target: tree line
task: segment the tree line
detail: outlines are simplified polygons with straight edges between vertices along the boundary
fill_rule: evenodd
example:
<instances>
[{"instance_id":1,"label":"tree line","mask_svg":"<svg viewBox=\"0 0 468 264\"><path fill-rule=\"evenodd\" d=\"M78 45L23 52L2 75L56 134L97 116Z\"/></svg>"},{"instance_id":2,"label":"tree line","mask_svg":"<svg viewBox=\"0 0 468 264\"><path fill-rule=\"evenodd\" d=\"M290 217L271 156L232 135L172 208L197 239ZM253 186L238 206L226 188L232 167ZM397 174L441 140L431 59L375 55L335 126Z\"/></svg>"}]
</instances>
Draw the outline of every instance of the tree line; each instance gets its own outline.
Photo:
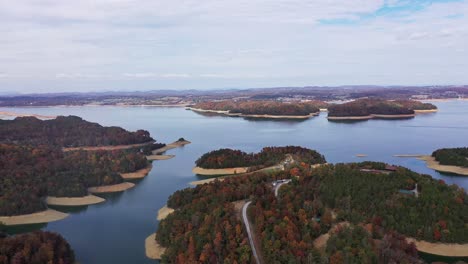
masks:
<instances>
[{"instance_id":1,"label":"tree line","mask_svg":"<svg viewBox=\"0 0 468 264\"><path fill-rule=\"evenodd\" d=\"M208 110L225 111L229 111L229 113L237 113L247 115L271 115L294 116L303 116L319 112L321 108L325 108L329 105L325 102L319 101L293 102L270 101L244 100L241 101L229 100L223 101L213 101L201 102L194 105L193 108Z\"/></svg>"},{"instance_id":2,"label":"tree line","mask_svg":"<svg viewBox=\"0 0 468 264\"><path fill-rule=\"evenodd\" d=\"M414 110L421 110L438 109L435 105L428 103L422 103L418 101L410 100L401 100L395 101L379 99L360 99L342 104L333 104L328 107L328 115L332 117L362 116L366 116L374 114L381 115L402 115L415 114Z\"/></svg>"},{"instance_id":3,"label":"tree line","mask_svg":"<svg viewBox=\"0 0 468 264\"><path fill-rule=\"evenodd\" d=\"M96 123L88 122L77 116L60 116L55 119L47 120L41 120L34 117L19 117L13 120L0 120L0 142L7 143L35 145L51 145L65 147L95 146L136 144L148 142L155 140L150 135L148 131L142 130L131 132L119 127L104 127Z\"/></svg>"},{"instance_id":4,"label":"tree line","mask_svg":"<svg viewBox=\"0 0 468 264\"><path fill-rule=\"evenodd\" d=\"M282 161L286 158L286 154L290 154L295 162L303 162L311 164L326 163L324 156L314 150L309 149L297 146L286 146L284 147L265 147L258 153L247 153L240 150L224 149L215 150L204 154L196 161L196 165L203 168L210 169L241 167L251 167L255 170L270 166L275 165Z\"/></svg>"}]
</instances>

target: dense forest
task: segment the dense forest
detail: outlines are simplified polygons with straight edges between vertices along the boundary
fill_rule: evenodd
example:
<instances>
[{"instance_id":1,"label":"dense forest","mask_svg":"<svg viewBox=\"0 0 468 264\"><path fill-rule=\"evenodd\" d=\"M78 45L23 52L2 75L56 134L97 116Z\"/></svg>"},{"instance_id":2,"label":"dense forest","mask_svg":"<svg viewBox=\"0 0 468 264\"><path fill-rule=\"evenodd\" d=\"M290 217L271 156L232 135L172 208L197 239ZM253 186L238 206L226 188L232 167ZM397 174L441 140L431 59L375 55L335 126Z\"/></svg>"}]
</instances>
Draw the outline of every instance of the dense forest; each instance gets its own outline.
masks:
<instances>
[{"instance_id":1,"label":"dense forest","mask_svg":"<svg viewBox=\"0 0 468 264\"><path fill-rule=\"evenodd\" d=\"M433 104L429 103L424 103L419 101L413 100L395 100L394 103L401 105L404 107L414 110L436 110L437 108L438 107Z\"/></svg>"},{"instance_id":2,"label":"dense forest","mask_svg":"<svg viewBox=\"0 0 468 264\"><path fill-rule=\"evenodd\" d=\"M55 119L47 120L41 120L34 117L19 117L13 120L0 120L0 142L7 143L38 145L49 145L65 147L95 146L108 145L122 145L143 143L153 141L148 131L143 130L139 130L135 132L130 132L118 127L104 127L96 123L86 121L76 116L60 116Z\"/></svg>"},{"instance_id":3,"label":"dense forest","mask_svg":"<svg viewBox=\"0 0 468 264\"><path fill-rule=\"evenodd\" d=\"M284 147L265 147L258 153L247 153L239 150L225 149L221 149L209 152L203 155L196 161L196 166L208 169L230 168L237 167L252 167L252 169L257 170L264 167L275 165L284 160L287 154L291 155L295 162L303 162L311 164L326 163L324 156L313 150L296 146L286 146Z\"/></svg>"},{"instance_id":4,"label":"dense forest","mask_svg":"<svg viewBox=\"0 0 468 264\"><path fill-rule=\"evenodd\" d=\"M468 147L463 147L465 148L449 148L439 149L433 152L432 155L440 164L445 165L450 165L462 167L468 167Z\"/></svg>"},{"instance_id":5,"label":"dense forest","mask_svg":"<svg viewBox=\"0 0 468 264\"><path fill-rule=\"evenodd\" d=\"M162 261L173 263L190 263L196 261L208 263L222 259L238 259L238 263L251 263L251 253L244 229L233 202L248 199L253 201L249 211L249 218L254 223L255 233L261 242L261 253L265 263L373 263L420 263L414 245L406 242L404 236L435 242L468 243L468 198L464 190L454 185L450 186L427 175L421 175L402 167L388 166L382 163L366 162L354 164L325 165L314 169L308 164L302 164L289 170L272 173L257 172L250 175L229 177L222 180L175 192L168 200L168 206L177 210L160 223L157 233L157 241L167 249ZM314 247L315 239L328 232L335 224L348 222L350 227L340 228L332 234L323 251ZM275 197L272 186L274 180L289 178L293 181L280 188L279 197ZM417 185L418 195L408 194L408 190L413 190Z\"/></svg>"},{"instance_id":6,"label":"dense forest","mask_svg":"<svg viewBox=\"0 0 468 264\"><path fill-rule=\"evenodd\" d=\"M74 252L64 238L57 234L49 232L39 231L13 236L10 237L0 238L0 264L42 264L46 263L55 264L75 264L75 259Z\"/></svg>"},{"instance_id":7,"label":"dense forest","mask_svg":"<svg viewBox=\"0 0 468 264\"><path fill-rule=\"evenodd\" d=\"M377 99L361 99L353 101L347 103L330 105L328 108L328 115L331 117L364 116L373 115L371 114L380 115L402 115L415 114L414 110L422 110L437 109L437 107L431 104L427 103L422 103L418 101L406 100L391 101L387 100Z\"/></svg>"},{"instance_id":8,"label":"dense forest","mask_svg":"<svg viewBox=\"0 0 468 264\"><path fill-rule=\"evenodd\" d=\"M91 151L77 151L63 152L60 148L43 146L37 147L0 144L0 216L32 213L45 209L45 205L42 202L41 197L49 195L54 196L65 196L70 197L87 195L87 187L114 184L122 182L120 173L131 172L146 167L147 163L146 157L140 153L133 150Z\"/></svg>"},{"instance_id":9,"label":"dense forest","mask_svg":"<svg viewBox=\"0 0 468 264\"><path fill-rule=\"evenodd\" d=\"M393 232L389 232L381 239L374 239L371 234L367 230L360 226L348 226L337 230L337 233L332 234L327 242L326 251L330 264L335 264L346 263L350 264L377 263L402 263L421 264L425 262L418 259L418 253L416 247L412 244L407 243L403 235Z\"/></svg>"},{"instance_id":10,"label":"dense forest","mask_svg":"<svg viewBox=\"0 0 468 264\"><path fill-rule=\"evenodd\" d=\"M235 113L247 115L270 115L293 116L305 116L310 114L320 112L319 108L325 108L329 105L325 102L319 101L295 102L294 103L275 101L241 101L228 100L224 101L216 101L202 102L194 105L193 108L206 110L227 111L234 114Z\"/></svg>"}]
</instances>

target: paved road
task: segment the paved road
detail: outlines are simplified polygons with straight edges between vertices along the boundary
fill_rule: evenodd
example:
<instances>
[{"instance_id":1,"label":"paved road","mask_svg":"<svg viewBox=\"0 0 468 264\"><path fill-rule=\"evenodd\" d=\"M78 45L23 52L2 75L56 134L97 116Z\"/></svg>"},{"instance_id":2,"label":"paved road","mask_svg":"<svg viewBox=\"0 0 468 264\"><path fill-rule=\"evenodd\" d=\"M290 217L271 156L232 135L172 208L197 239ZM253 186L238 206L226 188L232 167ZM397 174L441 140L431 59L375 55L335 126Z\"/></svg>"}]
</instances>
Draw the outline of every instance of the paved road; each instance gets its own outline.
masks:
<instances>
[{"instance_id":1,"label":"paved road","mask_svg":"<svg viewBox=\"0 0 468 264\"><path fill-rule=\"evenodd\" d=\"M248 207L251 203L251 201L247 201L249 202L245 203L242 209L242 216L244 224L246 228L249 240L250 245L252 250L253 255L257 264L259 264L261 263L253 240L253 237L250 224L247 215L247 209Z\"/></svg>"},{"instance_id":2,"label":"paved road","mask_svg":"<svg viewBox=\"0 0 468 264\"><path fill-rule=\"evenodd\" d=\"M292 180L288 180L282 183L280 183L275 186L275 190L274 191L275 197L278 197L278 192L281 186L285 184L287 184Z\"/></svg>"}]
</instances>

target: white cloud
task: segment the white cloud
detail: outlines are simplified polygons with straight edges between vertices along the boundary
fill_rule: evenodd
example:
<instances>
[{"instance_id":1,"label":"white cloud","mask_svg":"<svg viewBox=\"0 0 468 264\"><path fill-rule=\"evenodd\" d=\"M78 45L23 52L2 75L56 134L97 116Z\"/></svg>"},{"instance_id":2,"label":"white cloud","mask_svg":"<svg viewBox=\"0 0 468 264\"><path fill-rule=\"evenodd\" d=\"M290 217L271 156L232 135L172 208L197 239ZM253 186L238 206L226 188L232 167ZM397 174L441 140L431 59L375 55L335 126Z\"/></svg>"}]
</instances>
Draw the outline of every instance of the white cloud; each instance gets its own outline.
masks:
<instances>
[{"instance_id":1,"label":"white cloud","mask_svg":"<svg viewBox=\"0 0 468 264\"><path fill-rule=\"evenodd\" d=\"M430 4L423 10L403 16L371 16L384 5L401 6L408 3L394 0L358 0L354 1L320 0L313 1L293 0L272 1L268 0L206 1L184 0L178 1L94 0L72 1L49 0L45 1L34 0L12 1L0 0L0 69L8 69L8 78L0 76L2 81L14 79L14 85L32 90L36 88L35 80L42 80L40 86L74 87L76 80L86 80L81 88L90 90L96 87L123 89L134 89L133 81L144 83L152 88L249 87L256 86L361 84L366 83L389 84L468 83L468 64L459 53L468 45L468 1ZM320 20L346 19L360 22L353 24L321 25ZM364 14L370 14L369 19L358 20Z\"/></svg>"}]
</instances>

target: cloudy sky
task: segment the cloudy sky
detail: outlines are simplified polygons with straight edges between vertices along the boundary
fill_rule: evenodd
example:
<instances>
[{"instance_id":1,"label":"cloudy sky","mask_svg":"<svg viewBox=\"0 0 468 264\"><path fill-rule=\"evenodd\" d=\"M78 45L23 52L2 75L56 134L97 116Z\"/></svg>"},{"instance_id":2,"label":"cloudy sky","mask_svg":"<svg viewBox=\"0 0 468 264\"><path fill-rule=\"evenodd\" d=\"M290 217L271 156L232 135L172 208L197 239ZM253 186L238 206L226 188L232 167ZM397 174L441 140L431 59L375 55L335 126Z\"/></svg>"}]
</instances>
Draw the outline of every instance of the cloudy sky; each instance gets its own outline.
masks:
<instances>
[{"instance_id":1,"label":"cloudy sky","mask_svg":"<svg viewBox=\"0 0 468 264\"><path fill-rule=\"evenodd\" d=\"M179 0L175 1L151 0L0 0L0 92L25 92L90 91L168 89L197 89L358 84L396 85L468 84L468 1L446 0L311 0Z\"/></svg>"}]
</instances>

